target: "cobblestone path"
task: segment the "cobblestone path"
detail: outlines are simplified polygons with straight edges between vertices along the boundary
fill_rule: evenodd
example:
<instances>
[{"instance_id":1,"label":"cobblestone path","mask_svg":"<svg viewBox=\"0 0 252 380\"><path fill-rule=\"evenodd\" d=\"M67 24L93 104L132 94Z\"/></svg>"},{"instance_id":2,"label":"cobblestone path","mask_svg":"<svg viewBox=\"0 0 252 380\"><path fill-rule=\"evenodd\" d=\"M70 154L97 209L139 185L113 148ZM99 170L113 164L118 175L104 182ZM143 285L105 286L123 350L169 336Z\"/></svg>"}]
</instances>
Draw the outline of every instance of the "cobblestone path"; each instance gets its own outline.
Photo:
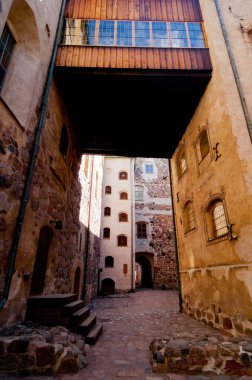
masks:
<instances>
[{"instance_id":1,"label":"cobblestone path","mask_svg":"<svg viewBox=\"0 0 252 380\"><path fill-rule=\"evenodd\" d=\"M209 328L203 324L179 312L177 292L160 290L143 289L123 296L118 295L101 298L97 298L91 303L91 307L96 314L98 318L104 325L104 331L95 346L86 346L88 366L75 375L59 375L56 379L65 380L141 380L174 380L191 379L206 380L210 378L206 376L192 376L160 374L153 374L149 360L149 345L154 338L164 338L176 333L187 332L196 336L202 334L209 334L209 336L217 336L218 332ZM212 379L216 378L224 380L234 379L236 377L224 376L213 376ZM252 379L252 377L243 377L239 379Z\"/></svg>"}]
</instances>

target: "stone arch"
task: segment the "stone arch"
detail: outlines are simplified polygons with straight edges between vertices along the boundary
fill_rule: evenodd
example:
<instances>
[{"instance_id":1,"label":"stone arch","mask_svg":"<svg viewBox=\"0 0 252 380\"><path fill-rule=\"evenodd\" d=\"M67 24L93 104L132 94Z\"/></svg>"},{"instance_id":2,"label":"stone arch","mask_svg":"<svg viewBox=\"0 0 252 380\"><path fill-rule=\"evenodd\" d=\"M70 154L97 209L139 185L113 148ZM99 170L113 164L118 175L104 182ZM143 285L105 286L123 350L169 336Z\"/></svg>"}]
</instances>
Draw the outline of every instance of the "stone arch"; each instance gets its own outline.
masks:
<instances>
[{"instance_id":1,"label":"stone arch","mask_svg":"<svg viewBox=\"0 0 252 380\"><path fill-rule=\"evenodd\" d=\"M47 267L48 257L53 236L53 233L51 228L47 226L41 227L38 243L35 259L31 283L30 292L31 295L39 294L43 293Z\"/></svg>"},{"instance_id":2,"label":"stone arch","mask_svg":"<svg viewBox=\"0 0 252 380\"><path fill-rule=\"evenodd\" d=\"M32 9L25 0L14 0L7 18L7 23L12 33L16 43L2 88L1 96L15 115L24 128L28 118L32 103L34 100L34 91L37 85L37 81L36 79L40 63L40 44L37 23Z\"/></svg>"},{"instance_id":3,"label":"stone arch","mask_svg":"<svg viewBox=\"0 0 252 380\"><path fill-rule=\"evenodd\" d=\"M154 259L153 254L145 252L139 252L141 253L136 253L135 258L136 263L140 264L141 270L141 277L138 281L138 285L142 287L152 288L153 287L154 273Z\"/></svg>"},{"instance_id":4,"label":"stone arch","mask_svg":"<svg viewBox=\"0 0 252 380\"><path fill-rule=\"evenodd\" d=\"M103 294L113 294L115 291L115 284L114 280L113 280L110 278L106 278L102 280L101 285L101 290Z\"/></svg>"}]
</instances>

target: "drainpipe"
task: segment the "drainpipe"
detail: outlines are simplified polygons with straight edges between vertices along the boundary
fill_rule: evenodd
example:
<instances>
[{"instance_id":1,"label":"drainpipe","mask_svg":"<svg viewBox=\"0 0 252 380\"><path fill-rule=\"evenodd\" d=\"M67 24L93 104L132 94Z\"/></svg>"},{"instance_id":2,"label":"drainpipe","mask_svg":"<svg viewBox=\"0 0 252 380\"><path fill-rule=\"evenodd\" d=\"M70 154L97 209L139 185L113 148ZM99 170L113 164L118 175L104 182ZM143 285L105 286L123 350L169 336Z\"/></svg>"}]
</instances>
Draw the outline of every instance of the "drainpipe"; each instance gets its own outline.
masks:
<instances>
[{"instance_id":1,"label":"drainpipe","mask_svg":"<svg viewBox=\"0 0 252 380\"><path fill-rule=\"evenodd\" d=\"M252 124L248 108L243 90L235 60L231 45L229 40L228 35L223 16L219 3L219 0L214 0L215 5L220 23L226 46L230 61L236 84L241 102L241 103L247 126L247 127L251 141L252 143Z\"/></svg>"},{"instance_id":2,"label":"drainpipe","mask_svg":"<svg viewBox=\"0 0 252 380\"><path fill-rule=\"evenodd\" d=\"M176 263L177 272L178 286L179 306L179 310L182 314L182 296L181 285L180 270L179 265L178 248L177 243L176 224L175 222L176 216L174 205L173 186L171 168L170 159L168 159L169 169L170 182L171 190L171 200L172 204L173 220L174 239L175 243L175 247Z\"/></svg>"},{"instance_id":3,"label":"drainpipe","mask_svg":"<svg viewBox=\"0 0 252 380\"><path fill-rule=\"evenodd\" d=\"M94 160L94 156L92 156L91 176L90 185L89 203L88 208L88 216L87 231L87 235L85 241L85 254L86 252L85 259L84 267L83 284L83 292L82 296L85 303L86 303L86 299L87 279L87 271L89 251L90 235L90 228L91 210L92 192L93 180Z\"/></svg>"},{"instance_id":4,"label":"drainpipe","mask_svg":"<svg viewBox=\"0 0 252 380\"><path fill-rule=\"evenodd\" d=\"M11 285L12 277L14 270L16 257L23 225L26 209L29 199L30 190L39 149L40 140L42 132L51 84L53 75L53 71L57 53L57 49L60 42L63 24L64 10L65 10L66 0L62 0L61 8L52 53L50 63L47 74L47 76L40 106L41 110L35 134L32 152L30 158L30 163L26 180L24 184L24 188L20 205L19 212L15 226L14 235L10 252L9 265L6 275L4 291L0 301L0 311L2 310L8 299Z\"/></svg>"},{"instance_id":5,"label":"drainpipe","mask_svg":"<svg viewBox=\"0 0 252 380\"><path fill-rule=\"evenodd\" d=\"M135 209L134 194L134 169L132 167L135 168L135 165L134 158L131 158L131 169L130 173L131 177L130 185L131 183L131 292L134 292L134 240L135 236L134 232L135 224L135 216L134 218ZM133 170L133 176L132 174L132 170Z\"/></svg>"}]
</instances>

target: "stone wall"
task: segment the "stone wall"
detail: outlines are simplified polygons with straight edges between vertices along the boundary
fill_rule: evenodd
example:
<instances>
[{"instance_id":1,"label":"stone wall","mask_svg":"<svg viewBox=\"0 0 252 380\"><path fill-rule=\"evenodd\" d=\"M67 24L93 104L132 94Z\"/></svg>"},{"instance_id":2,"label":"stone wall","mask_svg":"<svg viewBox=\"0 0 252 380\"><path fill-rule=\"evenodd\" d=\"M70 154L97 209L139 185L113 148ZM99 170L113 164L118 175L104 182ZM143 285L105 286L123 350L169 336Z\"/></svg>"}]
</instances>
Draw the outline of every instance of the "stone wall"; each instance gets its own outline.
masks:
<instances>
[{"instance_id":1,"label":"stone wall","mask_svg":"<svg viewBox=\"0 0 252 380\"><path fill-rule=\"evenodd\" d=\"M153 271L153 285L157 288L177 288L177 282L176 260L175 251L175 245L173 227L171 198L168 161L163 159L136 158L135 163L135 186L143 186L143 201L135 201L135 218L136 222L143 222L147 223L147 239L138 239L136 234L136 259L139 254L143 255L148 252L147 259L152 261ZM146 164L153 164L153 174L146 173Z\"/></svg>"},{"instance_id":2,"label":"stone wall","mask_svg":"<svg viewBox=\"0 0 252 380\"><path fill-rule=\"evenodd\" d=\"M252 161L252 153L251 144L240 100L223 37L214 2L202 0L201 4L213 66L212 78L186 131L172 159L172 171L176 222L184 311L214 327L227 330L234 334L244 333L251 334L252 326L252 301L251 267L252 259L251 251L252 245L251 231L252 197L251 185ZM220 3L232 48L236 60L251 118L252 102L251 86L252 68L247 64L252 56L251 44L246 33L252 23L252 6L251 2L222 0ZM227 225L233 227L233 235L230 231L219 238L210 236L208 230L209 226L207 217L208 207L214 199L222 199ZM207 132L210 146L209 152L203 160L198 160L197 151L197 141L202 130ZM188 201L192 203L195 219L195 226L191 231L187 231L183 211ZM187 167L185 173L179 178L176 162L181 151L184 151Z\"/></svg>"}]
</instances>

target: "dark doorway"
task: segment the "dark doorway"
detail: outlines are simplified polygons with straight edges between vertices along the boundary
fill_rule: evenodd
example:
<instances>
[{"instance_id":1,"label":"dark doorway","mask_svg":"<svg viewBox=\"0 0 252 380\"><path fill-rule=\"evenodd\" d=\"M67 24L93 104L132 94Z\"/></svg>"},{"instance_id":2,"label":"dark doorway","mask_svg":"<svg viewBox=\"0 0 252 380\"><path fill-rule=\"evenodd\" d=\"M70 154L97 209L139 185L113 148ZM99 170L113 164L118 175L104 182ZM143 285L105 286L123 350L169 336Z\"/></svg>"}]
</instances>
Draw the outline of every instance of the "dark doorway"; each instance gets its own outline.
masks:
<instances>
[{"instance_id":1,"label":"dark doorway","mask_svg":"<svg viewBox=\"0 0 252 380\"><path fill-rule=\"evenodd\" d=\"M53 234L51 229L46 226L41 229L38 244L35 261L33 272L31 285L30 292L31 295L34 295L43 293L44 284L45 280L47 265L48 255Z\"/></svg>"},{"instance_id":2,"label":"dark doorway","mask_svg":"<svg viewBox=\"0 0 252 380\"><path fill-rule=\"evenodd\" d=\"M79 298L80 282L81 275L81 271L79 267L77 267L75 271L74 284L74 293L77 294L78 298Z\"/></svg>"},{"instance_id":3,"label":"dark doorway","mask_svg":"<svg viewBox=\"0 0 252 380\"><path fill-rule=\"evenodd\" d=\"M113 294L115 291L115 283L112 279L108 278L102 280L101 288L102 294L106 295L107 294Z\"/></svg>"},{"instance_id":4,"label":"dark doorway","mask_svg":"<svg viewBox=\"0 0 252 380\"><path fill-rule=\"evenodd\" d=\"M141 268L141 279L140 286L143 287L148 288L152 288L153 286L152 271L152 267L150 261L144 256L137 256L136 258L136 262L139 263L139 264Z\"/></svg>"}]
</instances>

